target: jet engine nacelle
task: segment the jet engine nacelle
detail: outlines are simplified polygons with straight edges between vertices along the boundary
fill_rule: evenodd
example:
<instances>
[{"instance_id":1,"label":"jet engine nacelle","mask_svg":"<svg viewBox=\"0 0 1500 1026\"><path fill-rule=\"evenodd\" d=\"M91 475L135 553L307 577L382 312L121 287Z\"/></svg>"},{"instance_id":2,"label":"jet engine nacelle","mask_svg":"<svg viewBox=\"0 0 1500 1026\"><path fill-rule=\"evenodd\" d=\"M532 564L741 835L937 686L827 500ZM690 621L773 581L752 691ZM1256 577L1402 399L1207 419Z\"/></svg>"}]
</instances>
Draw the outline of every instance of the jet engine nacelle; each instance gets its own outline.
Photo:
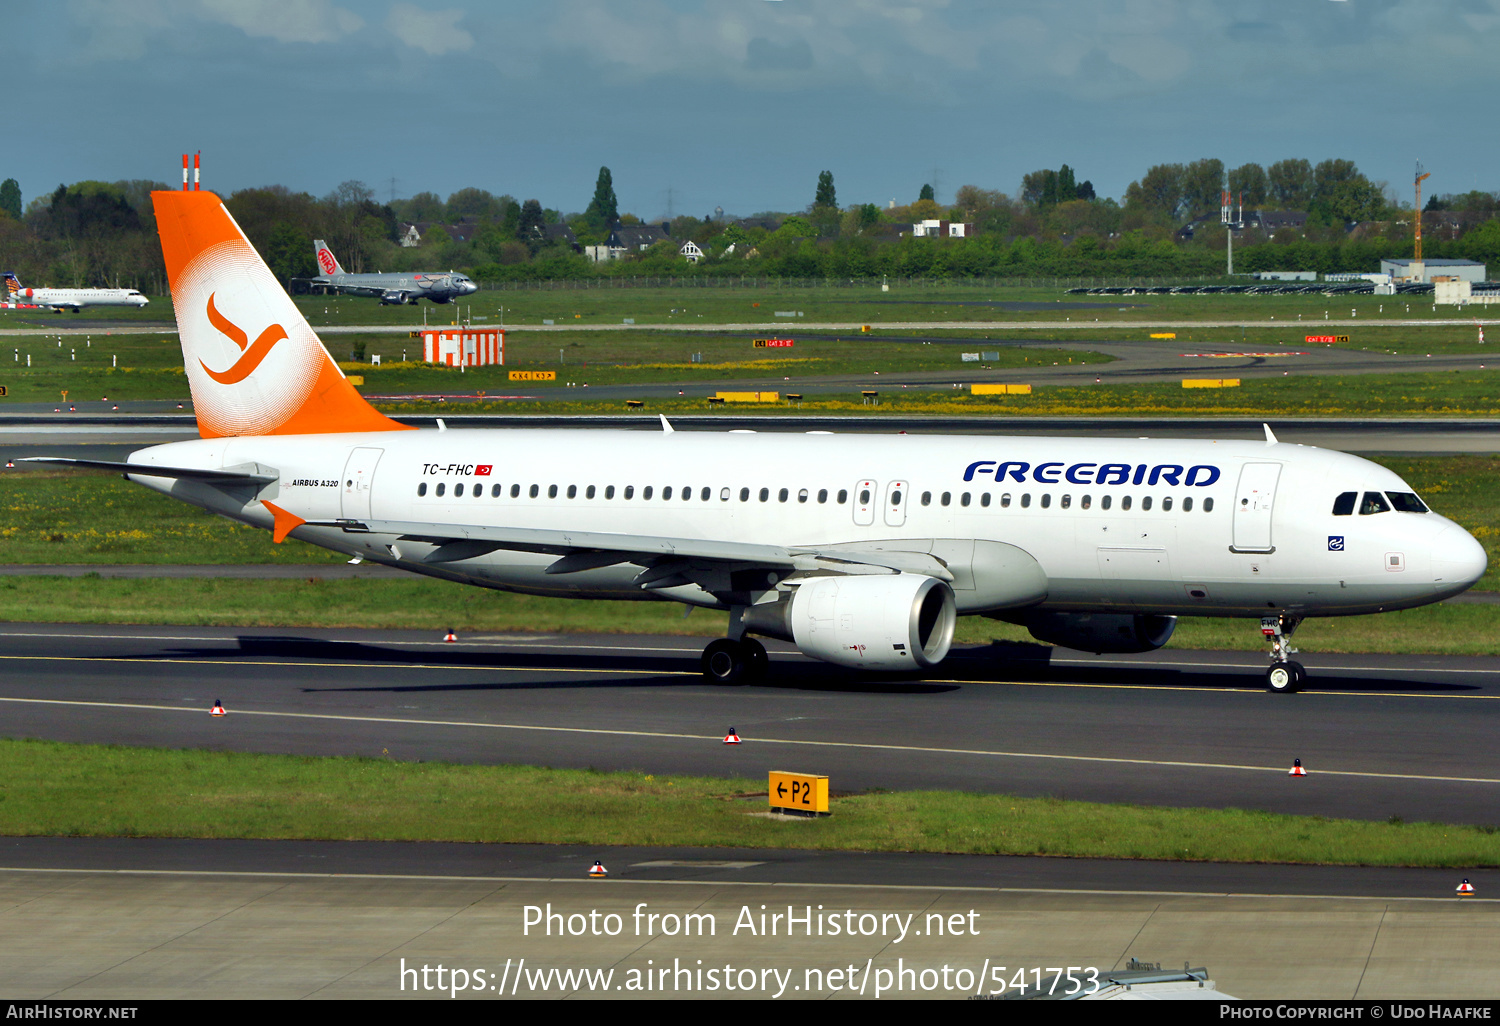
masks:
<instances>
[{"instance_id":1,"label":"jet engine nacelle","mask_svg":"<svg viewBox=\"0 0 1500 1026\"><path fill-rule=\"evenodd\" d=\"M405 291L399 290L387 290L381 294L381 301L382 305L403 305L415 299L409 299L408 295Z\"/></svg>"},{"instance_id":2,"label":"jet engine nacelle","mask_svg":"<svg viewBox=\"0 0 1500 1026\"><path fill-rule=\"evenodd\" d=\"M795 644L804 654L839 665L885 671L927 668L939 663L949 652L956 623L956 606L953 591L941 580L917 574L902 573L815 578L799 585L785 614Z\"/></svg>"},{"instance_id":3,"label":"jet engine nacelle","mask_svg":"<svg viewBox=\"0 0 1500 1026\"><path fill-rule=\"evenodd\" d=\"M1068 648L1098 653L1137 653L1155 650L1166 644L1175 630L1176 616L1160 615L1035 612L1024 619L1024 625L1037 640Z\"/></svg>"}]
</instances>

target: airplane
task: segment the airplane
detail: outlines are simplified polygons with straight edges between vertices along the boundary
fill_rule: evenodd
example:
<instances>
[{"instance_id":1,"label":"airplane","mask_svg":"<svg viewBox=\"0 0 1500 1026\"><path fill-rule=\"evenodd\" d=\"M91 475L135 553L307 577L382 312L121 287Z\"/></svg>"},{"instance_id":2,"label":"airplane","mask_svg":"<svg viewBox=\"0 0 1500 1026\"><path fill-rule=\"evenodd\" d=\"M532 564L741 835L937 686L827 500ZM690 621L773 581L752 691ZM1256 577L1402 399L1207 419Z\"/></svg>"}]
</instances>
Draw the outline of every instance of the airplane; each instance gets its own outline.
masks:
<instances>
[{"instance_id":1,"label":"airplane","mask_svg":"<svg viewBox=\"0 0 1500 1026\"><path fill-rule=\"evenodd\" d=\"M315 257L323 274L304 281L340 292L378 296L383 304L400 304L415 303L423 297L441 305L455 298L473 294L479 288L468 276L454 272L365 273L353 274L344 270L323 240L314 240Z\"/></svg>"},{"instance_id":2,"label":"airplane","mask_svg":"<svg viewBox=\"0 0 1500 1026\"><path fill-rule=\"evenodd\" d=\"M22 288L16 273L6 271L4 275L8 304L19 304L15 308L22 308L26 305L51 308L57 312L71 310L76 313L85 306L128 306L137 308L144 307L150 300L136 289L80 288Z\"/></svg>"},{"instance_id":3,"label":"airplane","mask_svg":"<svg viewBox=\"0 0 1500 1026\"><path fill-rule=\"evenodd\" d=\"M1140 653L1166 645L1180 615L1244 618L1269 642L1268 690L1296 692L1307 680L1291 638L1305 618L1384 612L1435 603L1470 588L1486 570L1485 549L1463 528L1430 509L1396 473L1350 454L1278 441L1208 440L675 431L664 416L659 431L582 429L421 430L387 419L355 391L222 204L212 192L152 194L201 438L141 448L124 463L37 456L26 462L112 469L163 494L271 532L274 544L291 536L360 559L462 584L540 595L668 601L729 612L727 636L707 644L700 665L709 682L756 680L770 669L761 636L789 640L805 655L844 667L911 674L932 671L949 654L958 615L978 615L1023 625L1040 641L1090 652Z\"/></svg>"}]
</instances>

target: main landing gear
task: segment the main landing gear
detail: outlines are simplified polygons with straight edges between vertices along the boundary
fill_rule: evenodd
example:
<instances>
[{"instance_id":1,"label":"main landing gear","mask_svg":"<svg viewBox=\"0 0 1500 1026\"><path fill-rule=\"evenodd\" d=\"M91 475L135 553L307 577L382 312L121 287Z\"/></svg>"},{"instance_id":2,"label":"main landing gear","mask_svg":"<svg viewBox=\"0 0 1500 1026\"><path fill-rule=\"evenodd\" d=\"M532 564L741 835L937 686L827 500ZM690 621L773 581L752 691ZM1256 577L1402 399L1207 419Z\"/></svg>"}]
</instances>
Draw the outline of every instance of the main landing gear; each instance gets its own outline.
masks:
<instances>
[{"instance_id":1,"label":"main landing gear","mask_svg":"<svg viewBox=\"0 0 1500 1026\"><path fill-rule=\"evenodd\" d=\"M1277 616L1262 617L1261 629L1270 644L1270 656L1271 664L1266 673L1266 688L1273 693L1293 693L1301 689L1307 679L1307 672L1300 663L1286 658L1299 652L1290 642L1290 638L1301 621L1301 617Z\"/></svg>"},{"instance_id":2,"label":"main landing gear","mask_svg":"<svg viewBox=\"0 0 1500 1026\"><path fill-rule=\"evenodd\" d=\"M765 648L759 641L746 636L746 627L743 621L744 606L731 607L729 622L729 637L715 640L706 647L700 659L703 675L710 683L732 685L763 679L769 669L769 659Z\"/></svg>"},{"instance_id":3,"label":"main landing gear","mask_svg":"<svg viewBox=\"0 0 1500 1026\"><path fill-rule=\"evenodd\" d=\"M769 666L769 660L765 647L752 637L736 641L726 637L710 642L701 656L702 673L709 682L728 685L746 683L764 678Z\"/></svg>"}]
</instances>

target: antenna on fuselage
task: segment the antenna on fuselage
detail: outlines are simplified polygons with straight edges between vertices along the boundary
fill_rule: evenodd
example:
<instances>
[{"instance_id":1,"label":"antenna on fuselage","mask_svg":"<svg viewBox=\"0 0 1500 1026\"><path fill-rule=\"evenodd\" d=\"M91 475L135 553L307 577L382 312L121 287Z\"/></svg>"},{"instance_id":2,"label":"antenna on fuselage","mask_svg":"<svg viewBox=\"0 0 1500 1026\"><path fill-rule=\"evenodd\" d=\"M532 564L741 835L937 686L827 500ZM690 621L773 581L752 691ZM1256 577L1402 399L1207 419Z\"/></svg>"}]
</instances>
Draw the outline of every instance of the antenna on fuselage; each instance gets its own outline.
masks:
<instances>
[{"instance_id":1,"label":"antenna on fuselage","mask_svg":"<svg viewBox=\"0 0 1500 1026\"><path fill-rule=\"evenodd\" d=\"M1274 445L1278 444L1278 440L1267 423L1263 423L1266 439L1266 446Z\"/></svg>"}]
</instances>

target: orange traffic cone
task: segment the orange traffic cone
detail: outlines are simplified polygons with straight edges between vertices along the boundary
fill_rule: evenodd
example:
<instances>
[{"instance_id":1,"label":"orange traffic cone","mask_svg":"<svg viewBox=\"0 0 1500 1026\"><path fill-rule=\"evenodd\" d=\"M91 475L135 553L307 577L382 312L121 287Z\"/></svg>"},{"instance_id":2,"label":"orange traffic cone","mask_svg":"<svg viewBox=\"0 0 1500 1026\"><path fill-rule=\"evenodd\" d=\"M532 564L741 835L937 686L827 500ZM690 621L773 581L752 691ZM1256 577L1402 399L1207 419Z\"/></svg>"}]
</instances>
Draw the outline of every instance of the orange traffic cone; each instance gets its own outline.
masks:
<instances>
[{"instance_id":1,"label":"orange traffic cone","mask_svg":"<svg viewBox=\"0 0 1500 1026\"><path fill-rule=\"evenodd\" d=\"M226 712L220 700L216 699L216 700L211 710L211 715L215 717L222 717L226 715Z\"/></svg>"},{"instance_id":2,"label":"orange traffic cone","mask_svg":"<svg viewBox=\"0 0 1500 1026\"><path fill-rule=\"evenodd\" d=\"M456 635L452 628L449 628L443 639L446 642L452 643L457 641Z\"/></svg>"},{"instance_id":3,"label":"orange traffic cone","mask_svg":"<svg viewBox=\"0 0 1500 1026\"><path fill-rule=\"evenodd\" d=\"M722 742L727 745L737 745L743 743L732 725Z\"/></svg>"},{"instance_id":4,"label":"orange traffic cone","mask_svg":"<svg viewBox=\"0 0 1500 1026\"><path fill-rule=\"evenodd\" d=\"M607 876L607 870L603 866L601 861L596 861L587 873L590 878L603 878Z\"/></svg>"},{"instance_id":5,"label":"orange traffic cone","mask_svg":"<svg viewBox=\"0 0 1500 1026\"><path fill-rule=\"evenodd\" d=\"M1294 764L1288 775L1298 777L1306 776L1306 772L1302 765L1300 758L1294 759Z\"/></svg>"},{"instance_id":6,"label":"orange traffic cone","mask_svg":"<svg viewBox=\"0 0 1500 1026\"><path fill-rule=\"evenodd\" d=\"M1458 897L1469 897L1473 896L1475 892L1473 886L1466 877L1455 890Z\"/></svg>"}]
</instances>

